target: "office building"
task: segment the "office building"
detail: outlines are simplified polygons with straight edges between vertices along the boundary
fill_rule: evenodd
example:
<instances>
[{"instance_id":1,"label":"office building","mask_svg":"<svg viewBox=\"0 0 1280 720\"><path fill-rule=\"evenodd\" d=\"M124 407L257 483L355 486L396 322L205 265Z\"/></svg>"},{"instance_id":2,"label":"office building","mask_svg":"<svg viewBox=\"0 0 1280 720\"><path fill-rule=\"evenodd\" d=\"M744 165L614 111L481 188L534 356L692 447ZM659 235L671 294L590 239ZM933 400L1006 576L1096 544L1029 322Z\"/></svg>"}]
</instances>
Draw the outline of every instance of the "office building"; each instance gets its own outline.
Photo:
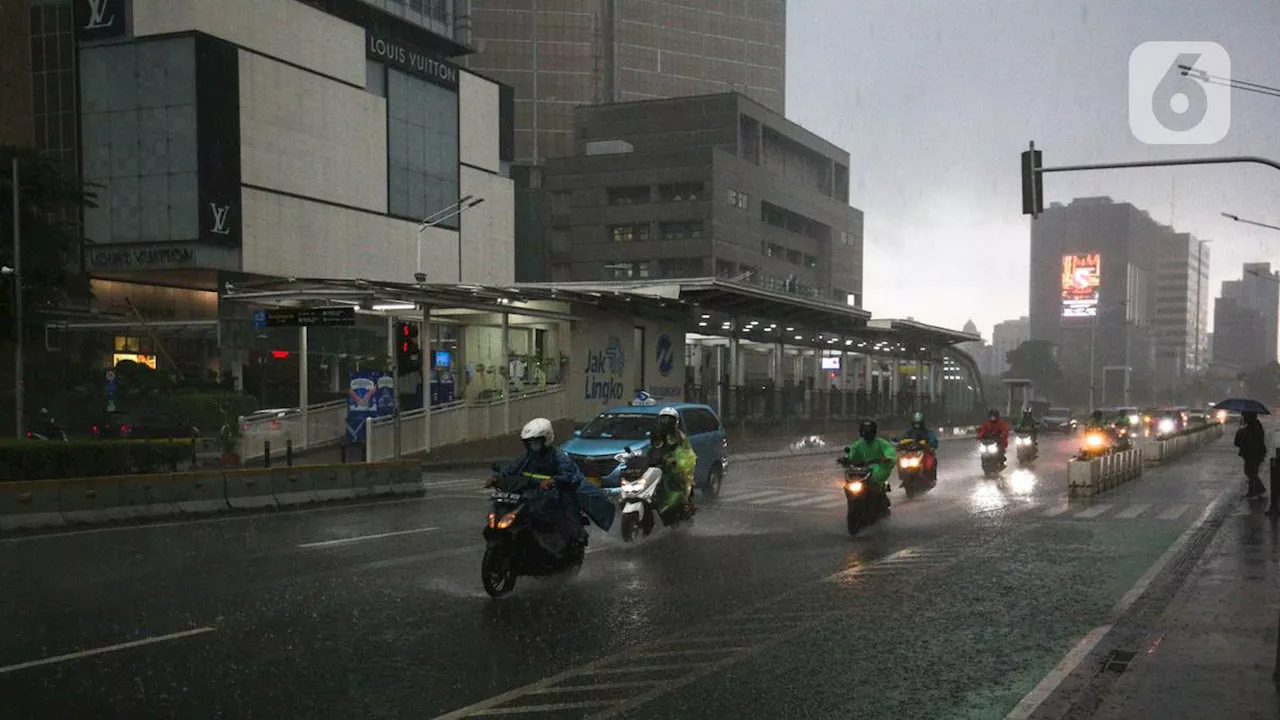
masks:
<instances>
[{"instance_id":1,"label":"office building","mask_svg":"<svg viewBox=\"0 0 1280 720\"><path fill-rule=\"evenodd\" d=\"M0 2L0 145L31 147L34 142L31 52L31 10L25 2ZM70 26L70 9L68 5L66 12L68 26Z\"/></svg>"},{"instance_id":2,"label":"office building","mask_svg":"<svg viewBox=\"0 0 1280 720\"><path fill-rule=\"evenodd\" d=\"M1025 316L1020 318L1001 322L996 324L993 329L991 347L991 367L993 375L999 375L1004 373L1009 369L1008 354L1015 350L1030 338L1030 318Z\"/></svg>"},{"instance_id":3,"label":"office building","mask_svg":"<svg viewBox=\"0 0 1280 720\"><path fill-rule=\"evenodd\" d=\"M658 98L738 92L778 113L785 114L786 0L561 0L470 0L469 31L476 53L468 59L469 67L516 88L516 160L522 164L540 164L543 159L575 153L574 108L581 105L608 104Z\"/></svg>"},{"instance_id":4,"label":"office building","mask_svg":"<svg viewBox=\"0 0 1280 720\"><path fill-rule=\"evenodd\" d=\"M716 276L860 307L862 302L863 215L849 204L849 155L844 151L741 94L726 94L582 107L576 113L577 154L547 161L542 184L547 204L543 232L529 247L542 246L550 269L549 281L616 280Z\"/></svg>"},{"instance_id":5,"label":"office building","mask_svg":"<svg viewBox=\"0 0 1280 720\"><path fill-rule=\"evenodd\" d=\"M84 264L93 279L94 317L163 320L175 363L199 372L216 369L218 354L248 322L244 308L220 307L217 291L227 283L279 276L358 278L411 282L419 267L428 282L511 283L513 278L512 90L454 62L469 49L453 38L458 15L452 1L338 0L105 0L96 3L40 2L29 5L34 141L40 151L63 158L97 194L97 207L84 210ZM167 338L105 332L97 339L103 353L155 363ZM419 232L419 223L466 194L484 201Z\"/></svg>"},{"instance_id":6,"label":"office building","mask_svg":"<svg viewBox=\"0 0 1280 720\"><path fill-rule=\"evenodd\" d=\"M1186 233L1174 233L1170 230L1167 237L1157 242L1158 268L1153 326L1156 344L1156 376L1162 392L1177 400L1188 378L1208 368L1207 330L1209 318L1209 282L1210 260L1209 245Z\"/></svg>"},{"instance_id":7,"label":"office building","mask_svg":"<svg viewBox=\"0 0 1280 720\"><path fill-rule=\"evenodd\" d=\"M1215 303L1213 349L1215 364L1230 367L1242 372L1249 372L1277 359L1277 316L1280 312L1280 273L1271 271L1270 263L1248 263L1244 265L1241 280L1223 281L1220 296Z\"/></svg>"}]
</instances>

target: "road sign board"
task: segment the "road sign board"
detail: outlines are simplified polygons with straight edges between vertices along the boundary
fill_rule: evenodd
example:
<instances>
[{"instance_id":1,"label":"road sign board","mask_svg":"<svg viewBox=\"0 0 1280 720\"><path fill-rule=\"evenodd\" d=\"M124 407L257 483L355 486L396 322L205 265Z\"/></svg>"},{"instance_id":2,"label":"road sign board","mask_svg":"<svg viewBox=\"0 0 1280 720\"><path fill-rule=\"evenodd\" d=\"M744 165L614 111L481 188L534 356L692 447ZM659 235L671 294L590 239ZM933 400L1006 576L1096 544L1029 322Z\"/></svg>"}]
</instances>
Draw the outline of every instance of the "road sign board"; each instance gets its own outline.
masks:
<instances>
[{"instance_id":1,"label":"road sign board","mask_svg":"<svg viewBox=\"0 0 1280 720\"><path fill-rule=\"evenodd\" d=\"M116 373L112 370L107 370L105 374L106 381L109 383L113 383L116 379Z\"/></svg>"},{"instance_id":2,"label":"road sign board","mask_svg":"<svg viewBox=\"0 0 1280 720\"><path fill-rule=\"evenodd\" d=\"M355 324L355 307L320 307L318 308L282 308L267 310L260 310L255 313L255 326L264 327L329 326L347 326ZM262 324L258 325L258 313L262 313Z\"/></svg>"},{"instance_id":3,"label":"road sign board","mask_svg":"<svg viewBox=\"0 0 1280 720\"><path fill-rule=\"evenodd\" d=\"M267 311L263 309L253 311L253 323L256 328L263 328L267 327Z\"/></svg>"}]
</instances>

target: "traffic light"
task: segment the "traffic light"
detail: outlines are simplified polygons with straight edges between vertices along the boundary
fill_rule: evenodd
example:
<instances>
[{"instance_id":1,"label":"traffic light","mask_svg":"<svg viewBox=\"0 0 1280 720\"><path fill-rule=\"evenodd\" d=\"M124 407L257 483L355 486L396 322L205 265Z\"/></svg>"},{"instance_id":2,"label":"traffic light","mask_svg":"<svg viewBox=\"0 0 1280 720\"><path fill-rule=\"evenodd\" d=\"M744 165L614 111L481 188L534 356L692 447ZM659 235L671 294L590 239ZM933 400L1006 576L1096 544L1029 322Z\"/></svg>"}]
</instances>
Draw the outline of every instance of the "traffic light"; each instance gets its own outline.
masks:
<instances>
[{"instance_id":1,"label":"traffic light","mask_svg":"<svg viewBox=\"0 0 1280 720\"><path fill-rule=\"evenodd\" d=\"M405 322L397 322L395 328L397 341L396 350L396 364L400 373L415 372L421 368L420 359L421 352L416 340L419 334L419 330L416 324Z\"/></svg>"},{"instance_id":2,"label":"traffic light","mask_svg":"<svg viewBox=\"0 0 1280 720\"><path fill-rule=\"evenodd\" d=\"M1021 153L1021 171L1023 215L1030 215L1034 218L1043 213L1044 205L1043 180L1041 151L1034 149L1034 143L1030 143L1030 150Z\"/></svg>"}]
</instances>

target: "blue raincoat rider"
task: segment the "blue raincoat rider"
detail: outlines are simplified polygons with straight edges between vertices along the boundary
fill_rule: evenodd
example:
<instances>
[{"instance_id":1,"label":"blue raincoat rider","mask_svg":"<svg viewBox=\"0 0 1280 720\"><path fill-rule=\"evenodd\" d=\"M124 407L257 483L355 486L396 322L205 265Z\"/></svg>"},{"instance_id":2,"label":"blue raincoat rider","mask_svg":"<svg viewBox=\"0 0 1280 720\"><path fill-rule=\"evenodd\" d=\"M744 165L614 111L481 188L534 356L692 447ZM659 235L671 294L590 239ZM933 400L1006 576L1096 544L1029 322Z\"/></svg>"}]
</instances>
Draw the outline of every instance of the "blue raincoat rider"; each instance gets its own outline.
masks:
<instances>
[{"instance_id":1,"label":"blue raincoat rider","mask_svg":"<svg viewBox=\"0 0 1280 720\"><path fill-rule=\"evenodd\" d=\"M525 425L521 432L521 439L525 447L525 454L501 470L506 475L530 474L550 477L548 491L531 504L531 510L541 517L557 517L561 538L565 544L575 539L583 532L580 518L582 513L603 530L608 531L612 525L616 510L609 493L588 483L580 469L564 451L552 444L554 433L551 421L544 418L536 418ZM557 553L560 548L546 548Z\"/></svg>"}]
</instances>

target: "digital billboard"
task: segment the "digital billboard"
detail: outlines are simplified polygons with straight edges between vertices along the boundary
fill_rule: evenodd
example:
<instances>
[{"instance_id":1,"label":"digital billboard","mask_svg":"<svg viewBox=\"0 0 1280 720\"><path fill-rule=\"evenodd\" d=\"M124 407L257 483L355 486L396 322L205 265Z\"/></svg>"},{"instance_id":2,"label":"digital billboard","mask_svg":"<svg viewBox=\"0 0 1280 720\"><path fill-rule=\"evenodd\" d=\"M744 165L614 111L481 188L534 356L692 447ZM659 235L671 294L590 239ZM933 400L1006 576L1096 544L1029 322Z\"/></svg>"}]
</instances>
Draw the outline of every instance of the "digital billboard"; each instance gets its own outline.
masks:
<instances>
[{"instance_id":1,"label":"digital billboard","mask_svg":"<svg viewBox=\"0 0 1280 720\"><path fill-rule=\"evenodd\" d=\"M1067 318L1096 317L1098 308L1100 285L1100 255L1096 253L1063 255L1061 290L1062 306L1062 317Z\"/></svg>"}]
</instances>

